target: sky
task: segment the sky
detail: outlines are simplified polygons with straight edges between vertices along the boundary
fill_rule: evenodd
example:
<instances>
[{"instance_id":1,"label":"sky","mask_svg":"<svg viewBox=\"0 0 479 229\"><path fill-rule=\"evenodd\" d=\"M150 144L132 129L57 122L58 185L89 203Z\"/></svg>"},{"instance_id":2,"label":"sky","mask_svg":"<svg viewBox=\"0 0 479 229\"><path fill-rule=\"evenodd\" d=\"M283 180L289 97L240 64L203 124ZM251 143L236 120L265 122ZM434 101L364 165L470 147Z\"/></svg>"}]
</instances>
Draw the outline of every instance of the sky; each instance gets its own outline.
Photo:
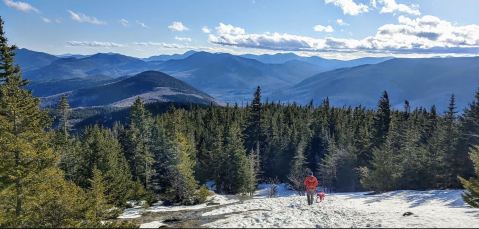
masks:
<instances>
[{"instance_id":1,"label":"sky","mask_svg":"<svg viewBox=\"0 0 479 229\"><path fill-rule=\"evenodd\" d=\"M479 52L479 0L269 0L76 0L55 1L47 0L0 0L0 14L5 21L6 33L11 43L23 48L55 54L91 54L101 52L112 52L139 57L145 57L162 54L182 53L189 50L200 50L212 52L226 52L236 54L251 53L255 54L291 52L301 55L343 59L371 56L421 57L436 56L476 56Z\"/></svg>"}]
</instances>

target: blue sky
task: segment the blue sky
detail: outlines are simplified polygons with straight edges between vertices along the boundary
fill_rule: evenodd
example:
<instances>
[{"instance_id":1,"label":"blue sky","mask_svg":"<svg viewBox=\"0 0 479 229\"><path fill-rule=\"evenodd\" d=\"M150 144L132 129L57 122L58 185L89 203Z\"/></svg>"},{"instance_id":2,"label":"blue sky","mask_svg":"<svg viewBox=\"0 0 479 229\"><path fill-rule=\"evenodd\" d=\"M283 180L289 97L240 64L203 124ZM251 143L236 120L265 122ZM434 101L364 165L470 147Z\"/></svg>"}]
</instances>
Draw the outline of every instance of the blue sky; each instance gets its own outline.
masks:
<instances>
[{"instance_id":1,"label":"blue sky","mask_svg":"<svg viewBox=\"0 0 479 229\"><path fill-rule=\"evenodd\" d=\"M160 54L181 53L191 49L215 52L246 53L263 53L294 52L304 55L316 55L344 59L366 56L403 56L476 55L479 51L479 1L473 0L283 0L168 0L157 1L151 0L122 1L106 0L57 1L35 0L0 0L0 15L5 19L7 35L10 41L20 47L56 54L72 53L85 54L100 52L116 52L128 55L143 57Z\"/></svg>"}]
</instances>

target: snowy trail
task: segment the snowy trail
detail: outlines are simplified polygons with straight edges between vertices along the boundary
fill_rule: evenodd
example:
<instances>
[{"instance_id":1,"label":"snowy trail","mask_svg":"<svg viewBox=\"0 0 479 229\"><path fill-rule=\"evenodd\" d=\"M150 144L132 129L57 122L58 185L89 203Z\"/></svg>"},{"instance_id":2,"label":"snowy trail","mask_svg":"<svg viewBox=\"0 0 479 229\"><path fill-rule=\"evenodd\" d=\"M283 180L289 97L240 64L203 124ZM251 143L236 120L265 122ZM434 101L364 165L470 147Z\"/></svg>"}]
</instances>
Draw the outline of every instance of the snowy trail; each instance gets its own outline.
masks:
<instances>
[{"instance_id":1,"label":"snowy trail","mask_svg":"<svg viewBox=\"0 0 479 229\"><path fill-rule=\"evenodd\" d=\"M398 191L375 195L364 195L364 193L349 193L328 195L323 203L307 206L305 197L299 196L281 197L268 199L264 198L248 200L243 203L228 206L204 213L203 216L229 214L227 218L205 224L206 227L326 227L479 227L479 209L470 208L463 203L460 195L462 191L457 190L437 191ZM406 212L413 212L412 216L402 216Z\"/></svg>"}]
</instances>

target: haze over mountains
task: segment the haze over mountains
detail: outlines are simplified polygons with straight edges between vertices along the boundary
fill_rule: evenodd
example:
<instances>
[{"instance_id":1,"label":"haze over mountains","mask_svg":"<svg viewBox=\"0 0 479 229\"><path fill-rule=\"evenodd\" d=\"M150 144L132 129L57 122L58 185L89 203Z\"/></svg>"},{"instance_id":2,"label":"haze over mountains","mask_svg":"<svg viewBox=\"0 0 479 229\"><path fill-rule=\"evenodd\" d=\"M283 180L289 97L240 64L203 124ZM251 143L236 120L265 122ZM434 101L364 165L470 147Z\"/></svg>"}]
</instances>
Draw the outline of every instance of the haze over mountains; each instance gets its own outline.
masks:
<instances>
[{"instance_id":1,"label":"haze over mountains","mask_svg":"<svg viewBox=\"0 0 479 229\"><path fill-rule=\"evenodd\" d=\"M394 59L372 65L365 65L349 68L344 68L318 74L309 78L294 86L277 93L272 97L278 99L305 103L313 99L317 104L326 97L329 97L331 103L338 106L349 105L361 105L373 107L377 104L377 100L384 90L388 91L392 106L401 108L406 99L414 106L430 106L434 104L443 112L446 108L451 94L456 94L457 106L462 109L473 99L475 91L479 88L479 56L469 58L440 58Z\"/></svg>"},{"instance_id":2,"label":"haze over mountains","mask_svg":"<svg viewBox=\"0 0 479 229\"><path fill-rule=\"evenodd\" d=\"M442 112L451 93L457 94L458 108L462 109L471 101L475 91L479 86L479 57L465 58L394 59L390 57L382 58L362 58L348 61L329 59L318 57L304 57L289 53L269 55L238 55L190 51L183 54L160 55L142 59L113 53L102 53L91 55L71 55L61 57L20 48L17 52L16 62L21 66L25 78L31 81L30 87L35 95L48 98L43 100L45 105L59 94L70 94L73 106L99 106L129 104L128 98L146 94L150 101L165 101L165 94L172 93L157 88L171 88L151 79L143 80L135 74L147 71L159 71L164 73L152 74L166 82L178 85L182 81L190 87L187 91L197 95L181 101L178 96L168 101L197 102L202 104L216 101L244 103L250 101L253 90L259 85L263 88L264 99L305 104L312 100L319 104L325 97L329 97L331 102L337 106L361 104L370 107L376 106L377 100L384 90L388 91L394 106L401 107L405 99L410 100L412 106L430 106L435 104ZM123 90L128 83L134 83L134 90ZM179 81L163 80L168 75L175 77ZM102 98L110 96L115 99ZM202 99L196 101L193 97Z\"/></svg>"}]
</instances>

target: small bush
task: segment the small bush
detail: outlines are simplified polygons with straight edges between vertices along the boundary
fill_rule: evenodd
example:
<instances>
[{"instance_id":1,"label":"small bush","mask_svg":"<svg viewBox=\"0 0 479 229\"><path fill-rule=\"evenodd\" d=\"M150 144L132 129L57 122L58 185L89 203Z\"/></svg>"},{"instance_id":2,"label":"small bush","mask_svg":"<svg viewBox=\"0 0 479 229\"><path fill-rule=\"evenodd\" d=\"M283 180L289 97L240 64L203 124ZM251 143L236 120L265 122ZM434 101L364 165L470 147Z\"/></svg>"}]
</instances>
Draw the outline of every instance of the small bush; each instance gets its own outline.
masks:
<instances>
[{"instance_id":1,"label":"small bush","mask_svg":"<svg viewBox=\"0 0 479 229\"><path fill-rule=\"evenodd\" d=\"M206 202L207 198L212 195L211 191L209 191L207 187L203 186L201 186L197 191L196 196L196 200L197 204L200 204Z\"/></svg>"}]
</instances>

